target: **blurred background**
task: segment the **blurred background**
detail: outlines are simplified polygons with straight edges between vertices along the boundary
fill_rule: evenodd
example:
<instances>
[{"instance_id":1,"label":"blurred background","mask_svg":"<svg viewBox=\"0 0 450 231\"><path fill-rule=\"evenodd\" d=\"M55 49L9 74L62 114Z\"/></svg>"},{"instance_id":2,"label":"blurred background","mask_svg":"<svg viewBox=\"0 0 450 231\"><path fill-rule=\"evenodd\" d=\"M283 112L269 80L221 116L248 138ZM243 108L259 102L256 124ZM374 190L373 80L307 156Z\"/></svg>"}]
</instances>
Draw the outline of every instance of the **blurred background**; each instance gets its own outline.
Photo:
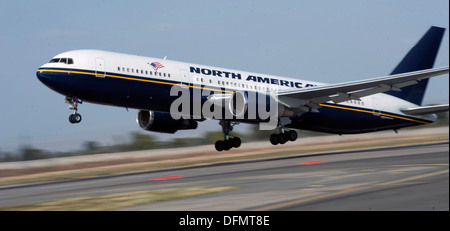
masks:
<instances>
[{"instance_id":1,"label":"blurred background","mask_svg":"<svg viewBox=\"0 0 450 231\"><path fill-rule=\"evenodd\" d=\"M67 122L70 111L64 101L64 96L57 94L39 82L35 74L36 70L58 53L78 49L96 49L161 58L165 56L173 60L329 83L343 82L388 75L408 51L432 25L449 28L449 0L402 0L284 1L211 1L203 0L181 1L17 1L0 1L0 161L23 160L58 156L171 147L184 145L213 144L215 140L222 138L221 129L217 121L208 121L201 123L196 131L179 131L174 136L141 131L135 121L137 111L84 103L79 108L84 122L74 125ZM425 104L441 104L449 102L449 79L447 75L431 79L425 98ZM259 131L253 126L241 124L235 127L235 132L240 133L243 141L267 139L268 135ZM435 66L447 66L449 62L449 36L446 32ZM445 112L441 117L444 124L448 124L448 116ZM300 136L319 135L305 132Z\"/></svg>"}]
</instances>

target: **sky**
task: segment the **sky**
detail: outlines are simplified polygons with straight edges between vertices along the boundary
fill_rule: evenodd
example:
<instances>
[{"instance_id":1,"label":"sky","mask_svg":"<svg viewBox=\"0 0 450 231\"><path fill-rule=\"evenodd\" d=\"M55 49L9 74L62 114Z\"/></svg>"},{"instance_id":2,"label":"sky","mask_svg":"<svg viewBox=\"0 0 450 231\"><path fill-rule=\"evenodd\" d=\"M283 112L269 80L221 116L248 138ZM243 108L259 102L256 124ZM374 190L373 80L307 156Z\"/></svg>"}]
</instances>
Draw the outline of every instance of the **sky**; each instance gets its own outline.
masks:
<instances>
[{"instance_id":1,"label":"sky","mask_svg":"<svg viewBox=\"0 0 450 231\"><path fill-rule=\"evenodd\" d=\"M70 124L67 117L72 113L64 102L64 97L46 87L36 77L36 70L54 56L65 51L80 49L97 49L160 58L165 56L173 60L329 83L336 83L376 77L389 74L409 50L431 26L449 27L449 0L348 0L294 1L240 0L219 1L205 0L175 1L171 0L157 1L82 1L27 1L0 1L0 151L16 150L21 144L54 151L78 150L83 141L95 141L108 145L124 141L130 132L142 132L136 123L136 110L83 103L78 109L84 120L79 124ZM425 98L425 103L449 103L449 76L445 75L431 79ZM435 66L449 66L449 36L447 30ZM217 121L208 121L199 124L198 135L208 130L221 131ZM172 137L193 136L192 131L181 131L173 136L150 133L162 140ZM245 131L248 127L239 125L237 131Z\"/></svg>"}]
</instances>

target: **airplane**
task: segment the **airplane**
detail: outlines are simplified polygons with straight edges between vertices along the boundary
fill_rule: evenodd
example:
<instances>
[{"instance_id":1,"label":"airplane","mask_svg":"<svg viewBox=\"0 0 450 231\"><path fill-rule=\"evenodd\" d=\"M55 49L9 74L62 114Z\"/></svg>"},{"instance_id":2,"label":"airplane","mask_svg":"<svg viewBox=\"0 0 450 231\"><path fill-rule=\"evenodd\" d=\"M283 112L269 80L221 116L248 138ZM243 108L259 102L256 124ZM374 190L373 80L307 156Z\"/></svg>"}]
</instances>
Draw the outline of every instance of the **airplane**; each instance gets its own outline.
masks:
<instances>
[{"instance_id":1,"label":"airplane","mask_svg":"<svg viewBox=\"0 0 450 231\"><path fill-rule=\"evenodd\" d=\"M49 88L63 95L73 113L68 117L71 124L81 123L82 118L78 111L79 104L84 102L135 109L139 110L136 121L141 128L148 131L166 133L174 133L180 130L196 129L199 122L209 119L218 120L225 138L215 143L216 151L224 151L240 147L242 139L229 135L234 126L240 123L261 124L275 121L272 130L279 130L269 137L271 144L276 145L296 140L298 136L294 128L336 134L352 134L372 132L391 129L396 131L401 128L432 123L438 118L434 113L449 111L449 105L421 106L429 78L449 73L449 67L432 68L433 66L446 28L432 26L407 54L390 75L357 81L328 84L294 78L289 78L169 60L118 53L96 50L74 50L55 55L50 61L39 68L36 73L38 79Z\"/></svg>"}]
</instances>

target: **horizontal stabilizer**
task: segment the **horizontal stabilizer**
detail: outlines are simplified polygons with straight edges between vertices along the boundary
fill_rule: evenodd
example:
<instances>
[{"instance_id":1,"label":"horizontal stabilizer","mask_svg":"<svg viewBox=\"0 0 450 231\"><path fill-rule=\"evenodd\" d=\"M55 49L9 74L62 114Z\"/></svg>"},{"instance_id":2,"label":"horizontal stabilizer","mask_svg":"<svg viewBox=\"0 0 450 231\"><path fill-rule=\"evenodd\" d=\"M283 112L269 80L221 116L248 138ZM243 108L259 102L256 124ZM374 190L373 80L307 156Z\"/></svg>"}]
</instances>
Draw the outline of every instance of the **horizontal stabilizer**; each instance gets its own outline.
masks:
<instances>
[{"instance_id":1,"label":"horizontal stabilizer","mask_svg":"<svg viewBox=\"0 0 450 231\"><path fill-rule=\"evenodd\" d=\"M413 115L423 115L437 113L442 112L449 111L449 104L445 104L447 105L442 105L426 106L410 108L402 110L401 111L406 114Z\"/></svg>"}]
</instances>

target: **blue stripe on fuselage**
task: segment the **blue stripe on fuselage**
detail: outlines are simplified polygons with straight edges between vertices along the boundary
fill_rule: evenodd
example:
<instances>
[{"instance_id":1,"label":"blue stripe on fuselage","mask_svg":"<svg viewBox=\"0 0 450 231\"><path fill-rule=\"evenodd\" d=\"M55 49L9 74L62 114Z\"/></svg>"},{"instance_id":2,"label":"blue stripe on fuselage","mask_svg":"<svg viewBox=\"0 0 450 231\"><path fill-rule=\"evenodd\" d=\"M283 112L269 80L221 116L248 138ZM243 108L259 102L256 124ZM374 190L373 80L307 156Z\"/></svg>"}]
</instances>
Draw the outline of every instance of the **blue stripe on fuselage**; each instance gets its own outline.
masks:
<instances>
[{"instance_id":1,"label":"blue stripe on fuselage","mask_svg":"<svg viewBox=\"0 0 450 231\"><path fill-rule=\"evenodd\" d=\"M369 109L338 105L334 104L321 104L322 107L318 109L319 113L308 112L292 119L292 123L285 126L287 127L328 133L341 134L353 134L378 131L391 129L395 129L422 124L432 123L432 121L425 120L379 111L374 112Z\"/></svg>"},{"instance_id":2,"label":"blue stripe on fuselage","mask_svg":"<svg viewBox=\"0 0 450 231\"><path fill-rule=\"evenodd\" d=\"M42 82L50 88L59 93L66 96L76 96L88 102L100 104L131 108L161 111L169 111L171 102L178 97L170 97L170 90L172 86L180 84L178 82L165 80L146 78L136 76L113 73L106 73L106 77L96 77L95 71L72 69L41 68L37 71L37 75L41 82Z\"/></svg>"},{"instance_id":3,"label":"blue stripe on fuselage","mask_svg":"<svg viewBox=\"0 0 450 231\"><path fill-rule=\"evenodd\" d=\"M152 110L165 112L169 112L171 103L179 97L177 96L170 96L170 91L172 86L181 84L177 81L167 80L114 73L106 73L105 77L96 77L95 71L72 69L50 68L41 68L37 71L37 75L40 81L55 91L66 96L77 96L85 101L100 104L146 110ZM431 122L401 115L381 112L377 116L370 113L370 109L330 104L323 104L318 113L306 113L294 119L292 123L287 127L343 134L365 132L388 129L395 129L401 127L416 125ZM222 92L231 92L212 87L198 86L189 86L191 93L193 88L207 89Z\"/></svg>"}]
</instances>

